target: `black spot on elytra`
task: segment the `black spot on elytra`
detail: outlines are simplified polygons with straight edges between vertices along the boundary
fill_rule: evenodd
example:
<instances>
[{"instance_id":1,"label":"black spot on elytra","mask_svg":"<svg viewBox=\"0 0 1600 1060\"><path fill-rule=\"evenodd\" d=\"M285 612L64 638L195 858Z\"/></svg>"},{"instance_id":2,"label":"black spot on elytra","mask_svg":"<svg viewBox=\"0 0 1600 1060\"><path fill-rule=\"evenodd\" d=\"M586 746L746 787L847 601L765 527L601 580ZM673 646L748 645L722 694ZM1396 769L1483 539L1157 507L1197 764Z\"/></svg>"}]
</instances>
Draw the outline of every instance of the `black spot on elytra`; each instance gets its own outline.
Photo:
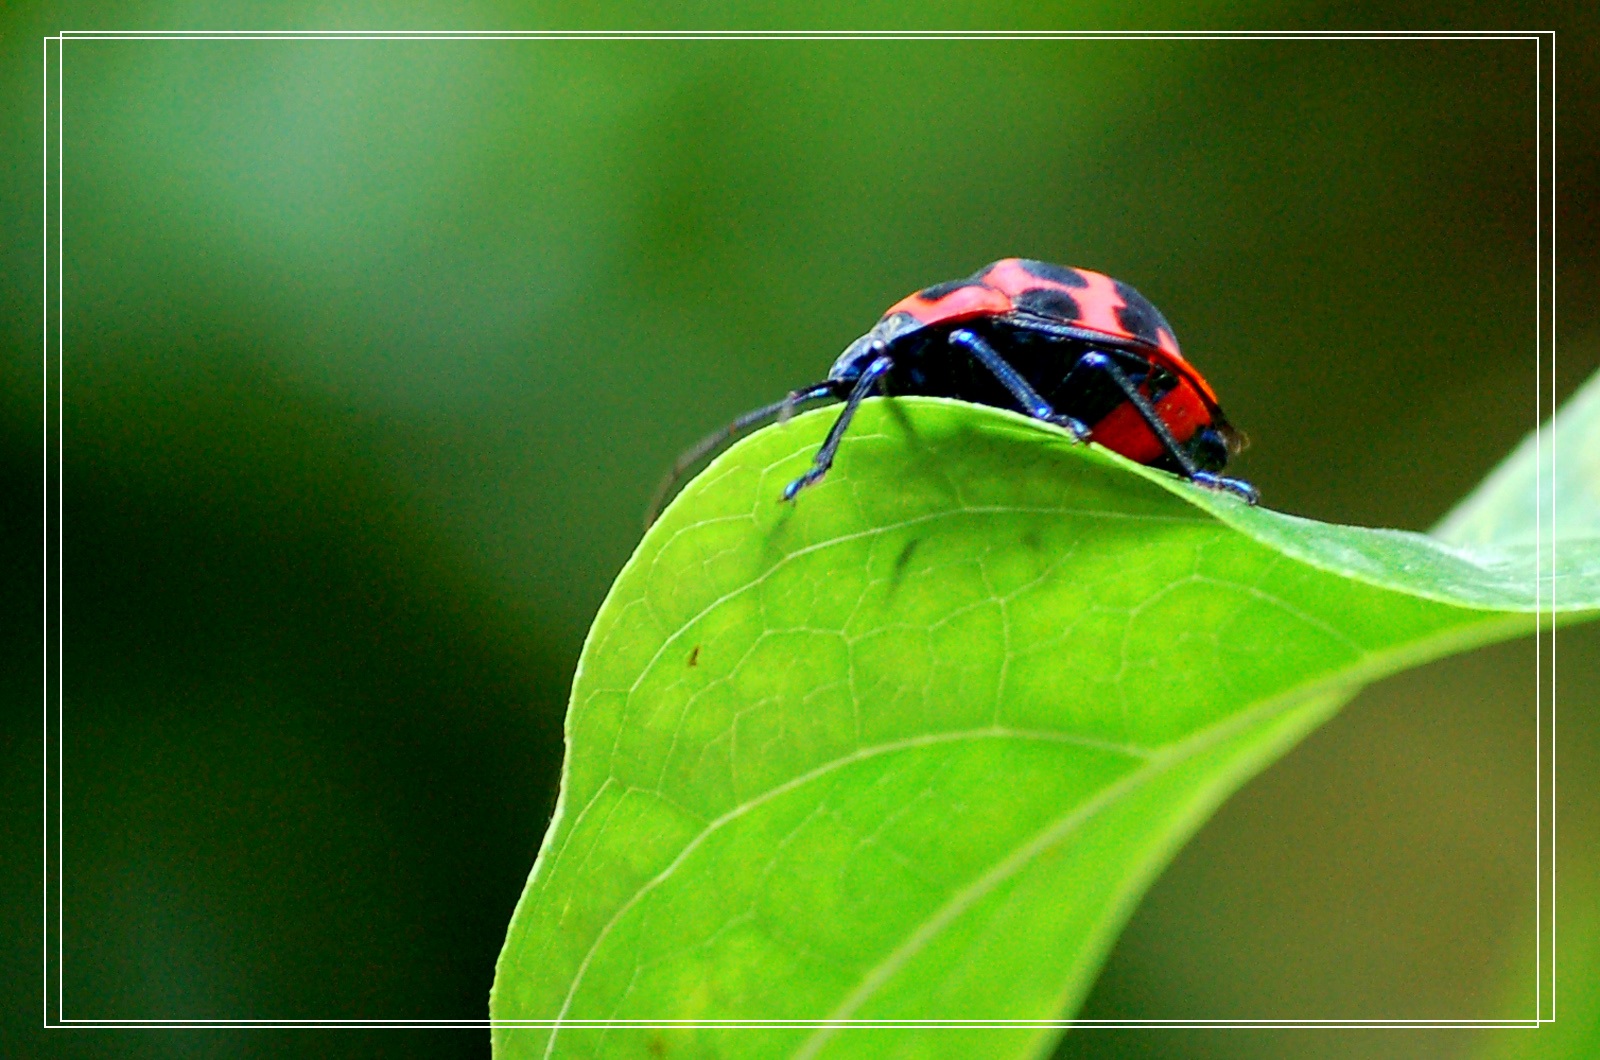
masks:
<instances>
[{"instance_id":1,"label":"black spot on elytra","mask_svg":"<svg viewBox=\"0 0 1600 1060\"><path fill-rule=\"evenodd\" d=\"M987 275L1001 262L997 261L988 264L978 269L968 277L964 282L974 284L983 284Z\"/></svg>"},{"instance_id":2,"label":"black spot on elytra","mask_svg":"<svg viewBox=\"0 0 1600 1060\"><path fill-rule=\"evenodd\" d=\"M1034 277L1076 288L1088 287L1088 283L1075 269L1051 263L1028 259L1019 259L1019 263L1023 270Z\"/></svg>"},{"instance_id":3,"label":"black spot on elytra","mask_svg":"<svg viewBox=\"0 0 1600 1060\"><path fill-rule=\"evenodd\" d=\"M697 665L700 652L700 645L695 645L689 654L687 661L688 667L696 667Z\"/></svg>"},{"instance_id":4,"label":"black spot on elytra","mask_svg":"<svg viewBox=\"0 0 1600 1060\"><path fill-rule=\"evenodd\" d=\"M936 301L962 288L976 285L971 278L945 282L925 288L918 292L919 297L928 301Z\"/></svg>"},{"instance_id":5,"label":"black spot on elytra","mask_svg":"<svg viewBox=\"0 0 1600 1060\"><path fill-rule=\"evenodd\" d=\"M1159 344L1159 332L1163 327L1171 334L1171 329L1158 309L1135 289L1119 281L1114 281L1116 290L1124 305L1117 310L1117 317L1124 330L1140 339L1153 345Z\"/></svg>"},{"instance_id":6,"label":"black spot on elytra","mask_svg":"<svg viewBox=\"0 0 1600 1060\"><path fill-rule=\"evenodd\" d=\"M1016 309L1051 319L1070 322L1079 319L1080 307L1072 296L1062 291L1052 288L1038 288L1022 292L1012 300Z\"/></svg>"}]
</instances>

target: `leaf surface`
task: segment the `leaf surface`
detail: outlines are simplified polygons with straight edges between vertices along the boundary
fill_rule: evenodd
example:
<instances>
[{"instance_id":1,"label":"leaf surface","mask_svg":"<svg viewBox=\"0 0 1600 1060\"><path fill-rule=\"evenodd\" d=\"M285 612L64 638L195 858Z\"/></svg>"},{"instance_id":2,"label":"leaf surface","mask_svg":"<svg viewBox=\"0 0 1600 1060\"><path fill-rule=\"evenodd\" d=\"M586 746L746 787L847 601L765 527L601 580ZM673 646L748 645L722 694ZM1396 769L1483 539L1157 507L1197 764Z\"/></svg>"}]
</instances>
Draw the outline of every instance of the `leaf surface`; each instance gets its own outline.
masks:
<instances>
[{"instance_id":1,"label":"leaf surface","mask_svg":"<svg viewBox=\"0 0 1600 1060\"><path fill-rule=\"evenodd\" d=\"M497 1056L967 1056L973 1041L944 1028L851 1028L842 1021L1055 1020L1075 1010L1139 896L1184 840L1230 792L1330 715L1364 683L1413 664L1535 629L1535 611L1559 579L1558 605L1580 615L1600 607L1600 552L1593 538L1568 540L1560 578L1538 583L1531 542L1458 548L1421 535L1316 524L1196 488L1003 410L905 397L864 404L831 477L791 505L777 501L782 486L803 471L834 414L824 409L742 440L690 484L643 540L600 611L581 657L567 723L568 752L557 812L512 923L490 1003ZM1033 1055L1059 1032L1025 1025L985 1034L984 1055ZM714 1021L767 1021L762 1031L708 1024ZM701 1023L677 1028L627 1026L628 1021Z\"/></svg>"}]
</instances>

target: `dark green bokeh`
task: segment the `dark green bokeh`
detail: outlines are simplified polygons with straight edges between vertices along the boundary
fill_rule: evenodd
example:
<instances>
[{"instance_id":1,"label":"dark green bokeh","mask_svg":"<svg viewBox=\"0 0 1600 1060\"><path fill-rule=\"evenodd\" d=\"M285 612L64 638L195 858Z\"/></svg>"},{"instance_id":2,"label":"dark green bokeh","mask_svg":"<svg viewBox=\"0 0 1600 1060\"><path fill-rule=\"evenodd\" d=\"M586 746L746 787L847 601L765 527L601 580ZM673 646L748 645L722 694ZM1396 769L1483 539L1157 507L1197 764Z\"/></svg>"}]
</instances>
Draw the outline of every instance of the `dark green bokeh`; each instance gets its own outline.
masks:
<instances>
[{"instance_id":1,"label":"dark green bokeh","mask_svg":"<svg viewBox=\"0 0 1600 1060\"><path fill-rule=\"evenodd\" d=\"M708 426L814 376L893 299L1007 253L1085 264L1132 282L1159 304L1255 443L1239 467L1276 507L1338 521L1424 529L1480 478L1533 420L1534 196L1533 44L1505 42L185 42L70 42L66 58L66 537L68 1016L480 1018L500 938L554 800L561 711L584 628L638 533L638 517L663 464ZM1378 688L1227 807L1159 884L1116 951L1088 1016L1433 1017L1500 1013L1532 927L1532 644L1428 668ZM0 21L8 103L2 445L9 564L6 759L12 938L5 966L17 1039L38 1016L39 36L61 28L259 24L230 6L8 10ZM22 1050L42 1055L483 1054L486 1033L54 1032ZM1081 1056L1468 1055L1473 1034L1126 1032L1074 1034L1063 1052ZM1592 16L1572 9L1386 11L1373 25L1555 26L1562 34L1561 187L1594 188ZM1562 393L1592 370L1600 350L1593 210L1570 191L1559 201ZM1582 748L1595 730L1576 708L1600 647L1593 629L1562 636L1566 747ZM480 8L428 24L642 26L638 13ZM1318 8L1220 8L1210 25L1315 26ZM1011 14L951 11L943 25L1085 25L1096 13ZM819 24L798 8L762 11L763 23ZM752 25L732 10L700 13L697 24Z\"/></svg>"}]
</instances>

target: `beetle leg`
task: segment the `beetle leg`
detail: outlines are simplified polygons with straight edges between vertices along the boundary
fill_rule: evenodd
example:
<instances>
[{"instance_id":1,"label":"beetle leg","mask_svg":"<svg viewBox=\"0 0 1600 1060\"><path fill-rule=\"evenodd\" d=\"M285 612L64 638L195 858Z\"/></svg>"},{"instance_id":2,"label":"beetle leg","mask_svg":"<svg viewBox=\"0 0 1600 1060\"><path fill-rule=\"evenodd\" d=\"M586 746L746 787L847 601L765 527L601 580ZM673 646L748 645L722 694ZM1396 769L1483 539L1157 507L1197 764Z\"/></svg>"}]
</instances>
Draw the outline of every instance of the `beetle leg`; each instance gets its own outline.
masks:
<instances>
[{"instance_id":1,"label":"beetle leg","mask_svg":"<svg viewBox=\"0 0 1600 1060\"><path fill-rule=\"evenodd\" d=\"M856 380L843 410L835 422L814 459L811 467L801 476L787 485L782 494L783 500L793 500L800 490L819 481L830 468L845 432L860 404L880 382L893 366L893 359L887 355L880 355L872 361Z\"/></svg>"},{"instance_id":2,"label":"beetle leg","mask_svg":"<svg viewBox=\"0 0 1600 1060\"><path fill-rule=\"evenodd\" d=\"M740 415L726 426L708 435L680 456L657 488L646 514L645 524L647 528L655 521L673 488L695 464L717 448L752 427L769 420L787 421L799 405L824 398L837 396L834 382L824 381L793 391L781 400Z\"/></svg>"},{"instance_id":3,"label":"beetle leg","mask_svg":"<svg viewBox=\"0 0 1600 1060\"><path fill-rule=\"evenodd\" d=\"M1244 500L1247 504L1254 505L1259 503L1259 491L1250 483L1241 479L1218 475L1208 471L1197 471L1190 480L1197 484L1210 488L1230 492Z\"/></svg>"},{"instance_id":4,"label":"beetle leg","mask_svg":"<svg viewBox=\"0 0 1600 1060\"><path fill-rule=\"evenodd\" d=\"M1092 350L1082 356L1069 374L1068 379L1081 370L1102 371L1109 375L1134 407L1166 451L1180 467L1182 476L1204 487L1232 492L1250 504L1256 504L1259 499L1258 491L1245 481L1200 470L1179 445L1148 399L1109 356L1099 351Z\"/></svg>"},{"instance_id":5,"label":"beetle leg","mask_svg":"<svg viewBox=\"0 0 1600 1060\"><path fill-rule=\"evenodd\" d=\"M1085 440L1089 433L1088 427L1072 417L1058 414L1051 404L1040 395L1023 376L978 335L967 329L957 329L946 338L949 343L967 351L976 360L993 374L1030 416L1065 428L1079 441Z\"/></svg>"}]
</instances>

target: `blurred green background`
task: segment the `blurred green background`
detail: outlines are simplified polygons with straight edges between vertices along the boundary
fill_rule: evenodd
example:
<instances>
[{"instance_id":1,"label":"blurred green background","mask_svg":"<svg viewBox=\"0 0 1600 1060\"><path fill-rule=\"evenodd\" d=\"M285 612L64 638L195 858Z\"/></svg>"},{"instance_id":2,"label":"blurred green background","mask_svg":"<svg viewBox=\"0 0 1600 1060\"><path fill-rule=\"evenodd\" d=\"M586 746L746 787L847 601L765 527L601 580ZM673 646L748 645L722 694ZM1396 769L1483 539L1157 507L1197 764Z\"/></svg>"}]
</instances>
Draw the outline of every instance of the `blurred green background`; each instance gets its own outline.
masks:
<instances>
[{"instance_id":1,"label":"blurred green background","mask_svg":"<svg viewBox=\"0 0 1600 1060\"><path fill-rule=\"evenodd\" d=\"M65 980L68 1017L482 1019L498 945L554 802L563 703L587 623L637 538L649 491L680 448L731 415L811 380L893 300L1007 254L1089 266L1133 283L1160 306L1255 443L1238 466L1275 508L1342 522L1426 529L1519 439L1534 419L1534 44L1466 41L389 41L69 41L65 58ZM1532 1014L1535 648L1524 641L1431 666L1377 686L1223 809L1156 886L1115 950L1084 1015L1099 1018L1526 1018ZM905 24L904 8L790 5L684 10L670 24L651 6L440 4L397 23L376 6L9 5L0 17L6 123L0 445L6 555L4 766L7 1056L487 1055L487 1032L40 1032L40 36L64 28L878 27ZM1560 395L1600 362L1597 109L1593 5L1340 7L1341 27L1557 28L1560 53ZM1069 1057L1472 1056L1529 1046L1525 1031L1078 1031L1060 1049ZM1600 925L1597 685L1600 630L1560 635L1563 919ZM1231 2L1198 14L1172 6L943 5L920 12L921 26L949 28L1332 28L1326 5Z\"/></svg>"}]
</instances>

